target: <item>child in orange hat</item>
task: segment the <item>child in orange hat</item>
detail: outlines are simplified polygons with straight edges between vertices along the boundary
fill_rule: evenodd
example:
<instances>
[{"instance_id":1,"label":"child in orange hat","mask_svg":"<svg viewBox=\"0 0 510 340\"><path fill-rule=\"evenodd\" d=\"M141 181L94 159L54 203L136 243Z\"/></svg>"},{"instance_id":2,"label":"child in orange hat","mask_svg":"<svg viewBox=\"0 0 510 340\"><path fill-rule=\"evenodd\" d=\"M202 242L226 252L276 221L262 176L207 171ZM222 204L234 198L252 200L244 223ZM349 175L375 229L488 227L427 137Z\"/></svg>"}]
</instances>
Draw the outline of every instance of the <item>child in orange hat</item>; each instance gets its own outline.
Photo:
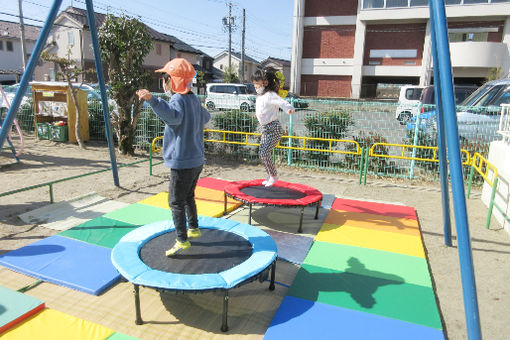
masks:
<instances>
[{"instance_id":1,"label":"child in orange hat","mask_svg":"<svg viewBox=\"0 0 510 340\"><path fill-rule=\"evenodd\" d=\"M204 125L210 120L210 114L201 104L197 96L190 91L192 81L196 73L192 65L186 60L182 58L174 58L162 68L155 71L163 73L163 77L165 92L170 90L174 93L168 102L154 96L146 89L141 89L136 92L140 100L145 100L150 104L154 111L165 123L163 142L163 155L165 167L171 168L169 190L169 202L177 235L176 241L173 247L166 252L166 256L171 256L183 250L188 249L191 245L188 239L200 237L194 191L205 160L203 135Z\"/></svg>"}]
</instances>

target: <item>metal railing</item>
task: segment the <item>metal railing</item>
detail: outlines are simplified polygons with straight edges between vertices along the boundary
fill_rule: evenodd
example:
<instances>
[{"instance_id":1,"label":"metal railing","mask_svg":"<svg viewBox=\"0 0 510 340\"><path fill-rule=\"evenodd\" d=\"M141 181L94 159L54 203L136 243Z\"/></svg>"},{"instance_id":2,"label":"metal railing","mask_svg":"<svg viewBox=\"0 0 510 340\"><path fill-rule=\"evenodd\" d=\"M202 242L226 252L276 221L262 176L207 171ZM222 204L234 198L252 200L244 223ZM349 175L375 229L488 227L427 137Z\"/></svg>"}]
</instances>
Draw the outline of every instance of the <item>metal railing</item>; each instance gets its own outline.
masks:
<instances>
[{"instance_id":1,"label":"metal railing","mask_svg":"<svg viewBox=\"0 0 510 340\"><path fill-rule=\"evenodd\" d=\"M489 201L488 212L486 223L486 229L489 229L491 219L494 206L499 211L506 220L510 222L510 217L507 216L505 211L501 207L496 204L495 199L498 187L498 173L497 168L493 165L479 153L474 153L471 164L471 169L469 177L467 194L467 198L470 198L471 188L473 178L475 170L484 180L490 186L491 190L491 196Z\"/></svg>"},{"instance_id":2,"label":"metal railing","mask_svg":"<svg viewBox=\"0 0 510 340\"><path fill-rule=\"evenodd\" d=\"M497 132L503 137L503 141L508 144L510 144L510 104L502 104L501 107L501 115L500 120L499 127Z\"/></svg>"}]
</instances>

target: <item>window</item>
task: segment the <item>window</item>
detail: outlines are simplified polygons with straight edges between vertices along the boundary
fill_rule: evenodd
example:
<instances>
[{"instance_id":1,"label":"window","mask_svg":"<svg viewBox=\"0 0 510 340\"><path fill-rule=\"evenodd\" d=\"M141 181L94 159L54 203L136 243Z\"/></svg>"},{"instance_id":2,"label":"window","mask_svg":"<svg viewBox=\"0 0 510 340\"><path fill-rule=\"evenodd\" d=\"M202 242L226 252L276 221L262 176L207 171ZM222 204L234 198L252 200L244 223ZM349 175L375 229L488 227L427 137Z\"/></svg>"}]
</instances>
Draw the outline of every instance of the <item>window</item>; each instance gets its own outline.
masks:
<instances>
[{"instance_id":1,"label":"window","mask_svg":"<svg viewBox=\"0 0 510 340\"><path fill-rule=\"evenodd\" d=\"M161 44L157 43L156 46L156 53L157 55L161 55L162 53L162 48Z\"/></svg>"},{"instance_id":2,"label":"window","mask_svg":"<svg viewBox=\"0 0 510 340\"><path fill-rule=\"evenodd\" d=\"M384 6L384 0L365 0L363 3L363 7L364 9L383 8Z\"/></svg>"},{"instance_id":3,"label":"window","mask_svg":"<svg viewBox=\"0 0 510 340\"><path fill-rule=\"evenodd\" d=\"M7 51L13 51L13 45L12 41L7 41L6 43L6 47Z\"/></svg>"},{"instance_id":4,"label":"window","mask_svg":"<svg viewBox=\"0 0 510 340\"><path fill-rule=\"evenodd\" d=\"M394 7L407 7L408 5L408 1L406 0L386 0L386 6L387 8Z\"/></svg>"},{"instance_id":5,"label":"window","mask_svg":"<svg viewBox=\"0 0 510 340\"><path fill-rule=\"evenodd\" d=\"M480 41L484 42L488 41L488 32L450 32L449 35L449 41L452 42L461 42L476 41Z\"/></svg>"},{"instance_id":6,"label":"window","mask_svg":"<svg viewBox=\"0 0 510 340\"><path fill-rule=\"evenodd\" d=\"M68 43L69 45L74 46L74 37L73 32L68 32Z\"/></svg>"},{"instance_id":7,"label":"window","mask_svg":"<svg viewBox=\"0 0 510 340\"><path fill-rule=\"evenodd\" d=\"M3 41L0 40L0 50L3 50Z\"/></svg>"}]
</instances>

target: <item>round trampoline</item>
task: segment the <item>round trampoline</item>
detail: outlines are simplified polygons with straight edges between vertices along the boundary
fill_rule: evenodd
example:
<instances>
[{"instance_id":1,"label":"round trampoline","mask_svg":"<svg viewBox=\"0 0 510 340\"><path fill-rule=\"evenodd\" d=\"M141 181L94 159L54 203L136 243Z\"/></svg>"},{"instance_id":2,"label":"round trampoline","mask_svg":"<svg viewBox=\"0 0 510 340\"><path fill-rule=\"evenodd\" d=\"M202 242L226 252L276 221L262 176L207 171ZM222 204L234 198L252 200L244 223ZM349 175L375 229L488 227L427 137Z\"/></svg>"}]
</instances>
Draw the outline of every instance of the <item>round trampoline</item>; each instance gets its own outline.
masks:
<instances>
[{"instance_id":1,"label":"round trampoline","mask_svg":"<svg viewBox=\"0 0 510 340\"><path fill-rule=\"evenodd\" d=\"M192 247L175 256L166 257L165 252L175 241L176 235L173 221L160 221L140 227L126 234L115 246L112 251L112 262L122 276L134 285L136 324L143 324L141 316L139 286L143 286L160 290L180 292L200 292L214 290L224 290L222 331L227 331L228 297L228 290L256 280L265 281L271 271L269 290L274 290L275 270L277 254L277 245L267 233L253 226L226 219L199 216L199 226L203 234L200 238L191 240Z\"/></svg>"},{"instance_id":2,"label":"round trampoline","mask_svg":"<svg viewBox=\"0 0 510 340\"><path fill-rule=\"evenodd\" d=\"M322 200L322 194L316 189L306 185L281 181L277 181L272 187L265 187L262 183L261 179L246 181L237 181L225 187L224 192L224 213L227 214L227 196L249 205L249 219L248 223L251 224L252 208L253 205L288 207L301 207L301 212L298 230L300 234L302 231L302 224L304 212L304 208L312 205L316 205L315 219L318 219L318 213Z\"/></svg>"}]
</instances>

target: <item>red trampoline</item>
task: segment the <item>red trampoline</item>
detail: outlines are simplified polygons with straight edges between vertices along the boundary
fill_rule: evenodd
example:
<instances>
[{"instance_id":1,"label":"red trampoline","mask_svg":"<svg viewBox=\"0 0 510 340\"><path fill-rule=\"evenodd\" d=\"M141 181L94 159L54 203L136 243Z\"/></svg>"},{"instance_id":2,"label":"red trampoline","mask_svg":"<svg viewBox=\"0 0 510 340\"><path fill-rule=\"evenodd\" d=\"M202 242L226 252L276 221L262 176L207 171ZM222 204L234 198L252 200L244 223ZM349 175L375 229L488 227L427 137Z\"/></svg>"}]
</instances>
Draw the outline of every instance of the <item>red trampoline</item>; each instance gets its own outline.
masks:
<instances>
[{"instance_id":1,"label":"red trampoline","mask_svg":"<svg viewBox=\"0 0 510 340\"><path fill-rule=\"evenodd\" d=\"M322 194L316 189L306 185L281 181L277 181L273 186L269 187L262 185L262 179L234 182L225 187L224 192L225 207L224 212L227 213L227 196L249 205L249 219L248 223L251 224L252 206L255 205L269 206L290 207L301 207L301 212L298 231L300 234L302 231L302 223L304 212L304 208L312 205L316 205L315 219L318 219L318 213L322 198Z\"/></svg>"}]
</instances>

